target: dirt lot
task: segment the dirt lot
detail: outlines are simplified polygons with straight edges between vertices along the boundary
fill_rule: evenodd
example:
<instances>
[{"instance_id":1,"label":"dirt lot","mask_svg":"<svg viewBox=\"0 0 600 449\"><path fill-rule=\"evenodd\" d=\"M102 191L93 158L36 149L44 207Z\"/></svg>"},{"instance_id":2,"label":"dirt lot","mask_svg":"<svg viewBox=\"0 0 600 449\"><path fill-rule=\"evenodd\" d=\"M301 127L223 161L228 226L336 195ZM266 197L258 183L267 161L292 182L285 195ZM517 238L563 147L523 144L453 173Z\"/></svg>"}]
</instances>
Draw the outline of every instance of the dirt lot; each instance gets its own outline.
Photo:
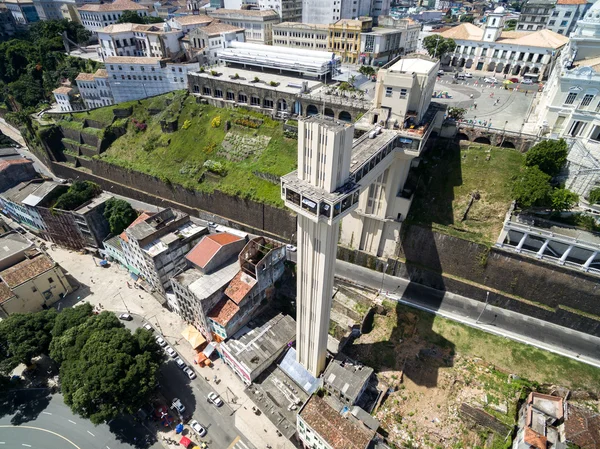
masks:
<instances>
[{"instance_id":1,"label":"dirt lot","mask_svg":"<svg viewBox=\"0 0 600 449\"><path fill-rule=\"evenodd\" d=\"M487 447L497 449L510 446L510 438L491 433L460 416L459 410L463 402L481 409L496 418L500 427L512 428L515 424L519 402L531 389L547 391L554 383L574 388L582 388L596 392L600 378L600 370L498 337L484 333L432 315L392 303L384 302L380 312L375 315L371 332L364 334L344 351L351 356L374 368L380 381L396 390L389 395L376 415L388 437L389 442L400 448L421 448L450 449ZM528 361L524 361L523 354L527 354Z\"/></svg>"}]
</instances>

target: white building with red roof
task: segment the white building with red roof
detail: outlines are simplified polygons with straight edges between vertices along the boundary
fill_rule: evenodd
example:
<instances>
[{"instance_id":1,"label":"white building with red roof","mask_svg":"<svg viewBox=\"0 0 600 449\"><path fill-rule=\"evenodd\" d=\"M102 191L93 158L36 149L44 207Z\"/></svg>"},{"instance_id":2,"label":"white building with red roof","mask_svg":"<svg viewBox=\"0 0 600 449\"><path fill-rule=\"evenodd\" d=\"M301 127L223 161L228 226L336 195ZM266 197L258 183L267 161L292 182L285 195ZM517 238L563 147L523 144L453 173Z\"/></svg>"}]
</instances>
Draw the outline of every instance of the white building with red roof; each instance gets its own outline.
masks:
<instances>
[{"instance_id":1,"label":"white building with red roof","mask_svg":"<svg viewBox=\"0 0 600 449\"><path fill-rule=\"evenodd\" d=\"M95 34L99 30L110 25L117 23L119 19L125 11L133 11L143 17L150 15L147 7L129 0L117 0L110 3L87 4L80 6L77 10L80 17L80 21L85 28Z\"/></svg>"}]
</instances>

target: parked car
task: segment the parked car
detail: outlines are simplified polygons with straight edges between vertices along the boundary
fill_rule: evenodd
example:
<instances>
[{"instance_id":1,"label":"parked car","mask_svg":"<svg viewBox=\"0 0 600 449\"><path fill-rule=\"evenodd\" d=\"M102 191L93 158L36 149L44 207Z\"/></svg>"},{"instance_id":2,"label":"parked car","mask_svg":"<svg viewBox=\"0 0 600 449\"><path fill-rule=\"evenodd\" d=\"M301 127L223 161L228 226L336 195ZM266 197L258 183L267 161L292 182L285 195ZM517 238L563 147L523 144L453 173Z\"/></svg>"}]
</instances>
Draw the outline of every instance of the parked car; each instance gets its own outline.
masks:
<instances>
[{"instance_id":1,"label":"parked car","mask_svg":"<svg viewBox=\"0 0 600 449\"><path fill-rule=\"evenodd\" d=\"M473 78L473 75L471 73L467 72L464 73L465 78Z\"/></svg>"},{"instance_id":2,"label":"parked car","mask_svg":"<svg viewBox=\"0 0 600 449\"><path fill-rule=\"evenodd\" d=\"M488 77L484 78L484 80L485 83L494 84L498 83L498 80L492 77Z\"/></svg>"},{"instance_id":3,"label":"parked car","mask_svg":"<svg viewBox=\"0 0 600 449\"><path fill-rule=\"evenodd\" d=\"M175 408L179 413L183 413L185 411L185 407L182 403L180 399L176 398L174 398L172 404L172 408Z\"/></svg>"},{"instance_id":4,"label":"parked car","mask_svg":"<svg viewBox=\"0 0 600 449\"><path fill-rule=\"evenodd\" d=\"M183 370L186 375L191 379L195 379L196 377L196 373L191 368L186 366Z\"/></svg>"},{"instance_id":5,"label":"parked car","mask_svg":"<svg viewBox=\"0 0 600 449\"><path fill-rule=\"evenodd\" d=\"M143 326L143 328L149 331L149 332L153 332L154 330L154 329L149 323L145 323Z\"/></svg>"},{"instance_id":6,"label":"parked car","mask_svg":"<svg viewBox=\"0 0 600 449\"><path fill-rule=\"evenodd\" d=\"M223 405L223 401L221 399L216 393L212 392L211 392L209 393L208 393L207 397L210 402L216 406L219 407Z\"/></svg>"},{"instance_id":7,"label":"parked car","mask_svg":"<svg viewBox=\"0 0 600 449\"><path fill-rule=\"evenodd\" d=\"M439 76L443 76L445 74L444 70L439 69L437 75Z\"/></svg>"},{"instance_id":8,"label":"parked car","mask_svg":"<svg viewBox=\"0 0 600 449\"><path fill-rule=\"evenodd\" d=\"M509 78L509 82L510 81L514 83L519 83L519 79L517 78Z\"/></svg>"},{"instance_id":9,"label":"parked car","mask_svg":"<svg viewBox=\"0 0 600 449\"><path fill-rule=\"evenodd\" d=\"M201 437L205 436L207 432L206 430L198 421L194 420L190 422L190 427Z\"/></svg>"},{"instance_id":10,"label":"parked car","mask_svg":"<svg viewBox=\"0 0 600 449\"><path fill-rule=\"evenodd\" d=\"M134 319L133 318L130 314L124 313L119 315L119 319L126 321L130 321Z\"/></svg>"},{"instance_id":11,"label":"parked car","mask_svg":"<svg viewBox=\"0 0 600 449\"><path fill-rule=\"evenodd\" d=\"M167 354L173 358L177 357L177 353L172 347L168 346L167 345L164 349Z\"/></svg>"},{"instance_id":12,"label":"parked car","mask_svg":"<svg viewBox=\"0 0 600 449\"><path fill-rule=\"evenodd\" d=\"M298 249L294 246L290 244L287 244L286 247L287 251L292 252L296 252L297 250Z\"/></svg>"},{"instance_id":13,"label":"parked car","mask_svg":"<svg viewBox=\"0 0 600 449\"><path fill-rule=\"evenodd\" d=\"M534 84L532 79L528 78L524 78L522 81L522 84L527 85L529 85Z\"/></svg>"},{"instance_id":14,"label":"parked car","mask_svg":"<svg viewBox=\"0 0 600 449\"><path fill-rule=\"evenodd\" d=\"M155 337L156 341L160 347L164 347L168 344L167 343L161 336L158 335Z\"/></svg>"},{"instance_id":15,"label":"parked car","mask_svg":"<svg viewBox=\"0 0 600 449\"><path fill-rule=\"evenodd\" d=\"M175 357L175 362L179 368L183 369L187 366L183 360L179 357L177 357L176 359Z\"/></svg>"}]
</instances>

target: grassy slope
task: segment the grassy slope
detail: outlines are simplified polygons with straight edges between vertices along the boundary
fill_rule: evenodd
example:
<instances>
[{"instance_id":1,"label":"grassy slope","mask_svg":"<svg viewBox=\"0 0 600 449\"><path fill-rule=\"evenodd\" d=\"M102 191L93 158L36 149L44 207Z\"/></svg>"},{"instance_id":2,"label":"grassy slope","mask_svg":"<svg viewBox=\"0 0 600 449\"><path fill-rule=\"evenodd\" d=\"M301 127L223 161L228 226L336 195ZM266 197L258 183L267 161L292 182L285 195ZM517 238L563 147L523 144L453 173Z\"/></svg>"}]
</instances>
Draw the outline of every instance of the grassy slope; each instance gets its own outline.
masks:
<instances>
[{"instance_id":1,"label":"grassy slope","mask_svg":"<svg viewBox=\"0 0 600 449\"><path fill-rule=\"evenodd\" d=\"M472 145L467 149L462 149L451 143L447 148L437 147L431 150L426 156L421 171L419 187L408 218L409 221L426 225L446 233L478 242L489 244L495 241L501 229L503 220L512 199L511 190L511 178L523 161L523 155L515 150L477 145ZM470 193L478 190L482 198L473 204L466 221L461 220L470 199ZM489 154L490 160L486 160Z\"/></svg>"},{"instance_id":2,"label":"grassy slope","mask_svg":"<svg viewBox=\"0 0 600 449\"><path fill-rule=\"evenodd\" d=\"M105 161L160 177L196 190L207 192L217 190L261 201L270 204L281 205L279 186L268 182L254 175L254 171L266 172L278 176L285 174L295 169L297 140L284 138L281 124L261 115L242 110L237 111L196 104L194 97L188 97L178 120L179 130L171 134L162 133L159 122L161 116L149 117L147 107L160 108L167 106L159 103L166 98L173 98L175 94L168 95L144 101L139 104L135 102L132 118L148 123L148 129L143 132L135 132L134 126L129 122L127 134L117 139L101 157ZM232 162L216 154L225 135L224 124L229 118L233 124L234 117L253 115L264 120L264 124L257 130L233 128L239 134L251 135L255 132L260 135L267 135L271 137L269 145L260 156L251 156L240 162ZM220 179L207 178L202 182L198 182L202 169L202 164L209 159L224 163L228 171L228 175ZM221 127L211 128L211 120L217 116L221 116ZM150 151L145 150L149 141L156 141L155 149ZM191 121L191 126L187 130L181 129L187 119Z\"/></svg>"}]
</instances>

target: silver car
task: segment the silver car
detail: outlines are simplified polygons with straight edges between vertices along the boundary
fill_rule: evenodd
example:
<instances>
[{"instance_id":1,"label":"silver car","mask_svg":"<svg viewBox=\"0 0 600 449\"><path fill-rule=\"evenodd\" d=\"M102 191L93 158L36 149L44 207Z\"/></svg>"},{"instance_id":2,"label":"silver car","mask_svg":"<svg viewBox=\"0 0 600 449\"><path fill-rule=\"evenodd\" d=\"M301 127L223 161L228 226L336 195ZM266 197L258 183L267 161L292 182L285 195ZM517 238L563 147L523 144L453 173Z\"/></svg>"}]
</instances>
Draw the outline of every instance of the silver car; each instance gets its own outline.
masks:
<instances>
[{"instance_id":1,"label":"silver car","mask_svg":"<svg viewBox=\"0 0 600 449\"><path fill-rule=\"evenodd\" d=\"M207 432L206 430L198 421L194 420L190 422L190 427L201 437L205 436Z\"/></svg>"}]
</instances>

